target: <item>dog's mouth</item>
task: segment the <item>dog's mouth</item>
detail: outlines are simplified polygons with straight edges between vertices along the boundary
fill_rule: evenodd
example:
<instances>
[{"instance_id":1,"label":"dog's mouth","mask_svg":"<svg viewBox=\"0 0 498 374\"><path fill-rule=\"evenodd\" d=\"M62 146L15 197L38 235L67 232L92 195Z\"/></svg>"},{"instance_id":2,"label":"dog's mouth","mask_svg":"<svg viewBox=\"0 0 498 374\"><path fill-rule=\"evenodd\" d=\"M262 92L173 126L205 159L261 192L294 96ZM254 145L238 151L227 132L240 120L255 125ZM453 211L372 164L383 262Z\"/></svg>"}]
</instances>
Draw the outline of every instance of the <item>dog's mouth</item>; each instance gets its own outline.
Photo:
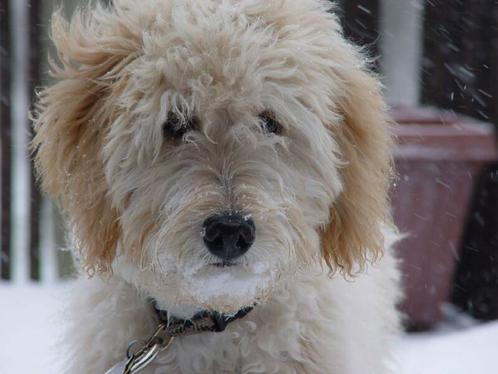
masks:
<instances>
[{"instance_id":1,"label":"dog's mouth","mask_svg":"<svg viewBox=\"0 0 498 374\"><path fill-rule=\"evenodd\" d=\"M220 261L222 262L217 262L209 264L211 265L218 268L226 268L236 266L238 265L238 263L230 261Z\"/></svg>"}]
</instances>

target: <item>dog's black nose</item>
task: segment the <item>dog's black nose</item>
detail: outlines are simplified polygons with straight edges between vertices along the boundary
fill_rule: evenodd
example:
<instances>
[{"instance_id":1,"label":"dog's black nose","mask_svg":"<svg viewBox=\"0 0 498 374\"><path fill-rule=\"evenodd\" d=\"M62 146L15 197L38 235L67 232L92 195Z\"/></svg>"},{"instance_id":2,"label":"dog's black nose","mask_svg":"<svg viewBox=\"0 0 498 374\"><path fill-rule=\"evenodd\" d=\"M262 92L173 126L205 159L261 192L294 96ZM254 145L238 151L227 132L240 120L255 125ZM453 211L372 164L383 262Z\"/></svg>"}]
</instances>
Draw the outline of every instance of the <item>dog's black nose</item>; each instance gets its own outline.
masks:
<instances>
[{"instance_id":1,"label":"dog's black nose","mask_svg":"<svg viewBox=\"0 0 498 374\"><path fill-rule=\"evenodd\" d=\"M249 249L254 242L255 238L255 225L253 220L249 217L234 213L227 212L227 213L218 214L211 216L205 220L203 227L204 241L209 251L214 255L220 258L224 261L231 260L241 256Z\"/></svg>"}]
</instances>

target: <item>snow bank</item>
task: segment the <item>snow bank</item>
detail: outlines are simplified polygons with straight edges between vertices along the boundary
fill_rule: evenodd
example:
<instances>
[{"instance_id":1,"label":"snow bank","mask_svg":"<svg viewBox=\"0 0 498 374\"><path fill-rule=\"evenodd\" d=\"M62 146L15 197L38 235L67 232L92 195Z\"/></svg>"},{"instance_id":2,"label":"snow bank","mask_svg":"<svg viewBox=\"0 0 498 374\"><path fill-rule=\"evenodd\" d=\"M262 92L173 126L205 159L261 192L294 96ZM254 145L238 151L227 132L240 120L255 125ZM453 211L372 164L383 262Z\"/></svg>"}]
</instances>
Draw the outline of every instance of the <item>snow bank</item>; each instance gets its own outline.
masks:
<instances>
[{"instance_id":1,"label":"snow bank","mask_svg":"<svg viewBox=\"0 0 498 374\"><path fill-rule=\"evenodd\" d=\"M410 334L399 340L395 346L396 355L400 373L405 374L484 374L498 373L498 322L468 326L457 325L449 326L434 332L419 334Z\"/></svg>"},{"instance_id":2,"label":"snow bank","mask_svg":"<svg viewBox=\"0 0 498 374\"><path fill-rule=\"evenodd\" d=\"M47 374L56 374L62 372L57 364L61 354L60 338L63 315L68 287L68 283L46 286L31 284L20 286L15 286L0 283L0 374L22 374L26 373ZM447 313L447 321L439 326L434 332L428 333L407 335L399 339L394 347L397 360L395 374L489 374L498 372L498 322L480 325L476 324L467 317L457 314L450 309Z\"/></svg>"},{"instance_id":3,"label":"snow bank","mask_svg":"<svg viewBox=\"0 0 498 374\"><path fill-rule=\"evenodd\" d=\"M21 286L14 286L4 283L0 283L0 374L56 374L62 372L56 361L61 332L61 322L63 315L65 295L67 291L67 285L63 284L50 286L42 286L34 284L29 284Z\"/></svg>"}]
</instances>

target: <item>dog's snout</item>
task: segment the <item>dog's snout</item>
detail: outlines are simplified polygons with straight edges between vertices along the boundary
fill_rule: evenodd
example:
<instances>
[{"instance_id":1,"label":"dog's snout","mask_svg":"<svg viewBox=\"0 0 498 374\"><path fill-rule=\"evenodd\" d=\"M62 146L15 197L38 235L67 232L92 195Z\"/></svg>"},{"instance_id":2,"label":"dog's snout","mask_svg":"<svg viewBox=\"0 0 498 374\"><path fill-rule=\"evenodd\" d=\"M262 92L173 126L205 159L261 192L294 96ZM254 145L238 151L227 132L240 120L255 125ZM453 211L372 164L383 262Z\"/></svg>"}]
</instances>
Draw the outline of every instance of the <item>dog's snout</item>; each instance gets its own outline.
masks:
<instances>
[{"instance_id":1,"label":"dog's snout","mask_svg":"<svg viewBox=\"0 0 498 374\"><path fill-rule=\"evenodd\" d=\"M203 237L205 244L210 252L224 261L231 260L244 255L254 242L255 238L255 225L252 218L235 213L226 213L218 214L211 216L205 220L203 227L204 237Z\"/></svg>"}]
</instances>

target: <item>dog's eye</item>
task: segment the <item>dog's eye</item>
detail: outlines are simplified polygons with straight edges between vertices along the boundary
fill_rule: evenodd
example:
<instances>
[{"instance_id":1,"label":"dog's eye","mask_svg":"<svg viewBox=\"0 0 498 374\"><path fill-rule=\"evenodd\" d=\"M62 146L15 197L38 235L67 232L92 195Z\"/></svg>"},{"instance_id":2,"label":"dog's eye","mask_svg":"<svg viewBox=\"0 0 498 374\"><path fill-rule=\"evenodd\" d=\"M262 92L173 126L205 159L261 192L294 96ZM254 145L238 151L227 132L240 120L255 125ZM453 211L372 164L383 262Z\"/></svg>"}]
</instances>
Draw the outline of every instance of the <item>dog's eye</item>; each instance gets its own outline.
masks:
<instances>
[{"instance_id":1,"label":"dog's eye","mask_svg":"<svg viewBox=\"0 0 498 374\"><path fill-rule=\"evenodd\" d=\"M272 133L277 135L281 133L282 129L282 127L280 123L276 120L274 115L272 113L268 112L264 112L259 115L259 117L262 122L264 126L265 131L268 133Z\"/></svg>"},{"instance_id":2,"label":"dog's eye","mask_svg":"<svg viewBox=\"0 0 498 374\"><path fill-rule=\"evenodd\" d=\"M195 129L197 121L196 117L188 118L180 118L177 114L173 112L169 112L167 121L163 124L163 132L166 139L174 141L182 140L185 134Z\"/></svg>"}]
</instances>

